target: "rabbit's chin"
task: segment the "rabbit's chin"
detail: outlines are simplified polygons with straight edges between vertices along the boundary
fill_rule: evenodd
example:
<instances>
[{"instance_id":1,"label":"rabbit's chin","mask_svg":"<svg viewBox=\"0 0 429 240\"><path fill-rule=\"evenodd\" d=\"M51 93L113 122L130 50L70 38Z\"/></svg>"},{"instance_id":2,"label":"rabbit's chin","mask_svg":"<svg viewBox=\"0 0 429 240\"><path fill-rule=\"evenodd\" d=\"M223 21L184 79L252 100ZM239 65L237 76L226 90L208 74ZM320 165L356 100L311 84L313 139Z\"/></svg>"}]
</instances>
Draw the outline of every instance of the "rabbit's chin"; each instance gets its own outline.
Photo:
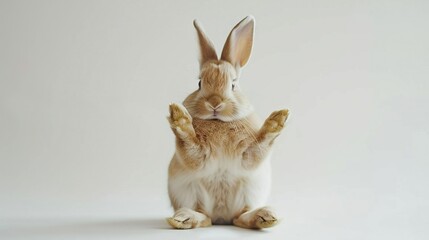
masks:
<instances>
[{"instance_id":1,"label":"rabbit's chin","mask_svg":"<svg viewBox=\"0 0 429 240\"><path fill-rule=\"evenodd\" d=\"M201 119L208 120L217 120L225 122L229 122L237 120L239 120L239 118L235 118L232 116L216 115L217 116L211 115L204 117Z\"/></svg>"},{"instance_id":2,"label":"rabbit's chin","mask_svg":"<svg viewBox=\"0 0 429 240\"><path fill-rule=\"evenodd\" d=\"M253 111L242 111L242 112L232 115L226 114L222 114L212 115L214 114L198 115L197 113L196 117L202 120L216 120L224 122L231 122L240 120L249 116L252 112Z\"/></svg>"}]
</instances>

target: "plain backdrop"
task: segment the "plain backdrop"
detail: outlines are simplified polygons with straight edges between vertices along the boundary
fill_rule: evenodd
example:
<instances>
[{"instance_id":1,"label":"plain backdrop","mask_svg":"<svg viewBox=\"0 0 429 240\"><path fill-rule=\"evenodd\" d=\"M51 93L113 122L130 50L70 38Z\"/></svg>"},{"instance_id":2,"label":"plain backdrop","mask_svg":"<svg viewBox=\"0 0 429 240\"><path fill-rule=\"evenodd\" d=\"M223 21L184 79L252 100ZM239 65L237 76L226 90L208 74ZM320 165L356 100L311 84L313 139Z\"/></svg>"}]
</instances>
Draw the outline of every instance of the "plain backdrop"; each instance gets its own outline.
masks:
<instances>
[{"instance_id":1,"label":"plain backdrop","mask_svg":"<svg viewBox=\"0 0 429 240\"><path fill-rule=\"evenodd\" d=\"M0 6L0 239L332 239L427 239L429 235L429 162L429 60L429 1L406 0L205 1L1 1ZM174 150L174 138L166 120L169 102L181 102L198 84L197 42L192 20L199 18L219 52L232 26L250 13L257 19L253 55L242 73L241 87L263 119L274 110L287 107L291 112L287 128L275 144L273 158L273 185L270 203L283 219L277 227L263 231L252 231L223 226L186 231L171 230L163 219L173 214L167 195L167 167Z\"/></svg>"}]
</instances>

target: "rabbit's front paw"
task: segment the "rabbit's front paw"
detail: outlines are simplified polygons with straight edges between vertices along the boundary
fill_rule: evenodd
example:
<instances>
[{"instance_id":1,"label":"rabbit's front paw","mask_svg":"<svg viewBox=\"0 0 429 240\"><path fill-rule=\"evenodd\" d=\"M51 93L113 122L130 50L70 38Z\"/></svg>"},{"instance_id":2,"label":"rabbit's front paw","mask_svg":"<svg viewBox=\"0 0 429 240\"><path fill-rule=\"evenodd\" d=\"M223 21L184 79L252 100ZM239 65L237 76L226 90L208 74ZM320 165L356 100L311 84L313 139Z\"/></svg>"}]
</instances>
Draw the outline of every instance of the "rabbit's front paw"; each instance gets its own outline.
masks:
<instances>
[{"instance_id":1,"label":"rabbit's front paw","mask_svg":"<svg viewBox=\"0 0 429 240\"><path fill-rule=\"evenodd\" d=\"M171 128L181 135L185 135L193 133L192 118L184 106L177 104L172 103L169 107L170 113L169 121L170 123Z\"/></svg>"},{"instance_id":2,"label":"rabbit's front paw","mask_svg":"<svg viewBox=\"0 0 429 240\"><path fill-rule=\"evenodd\" d=\"M283 129L285 121L287 120L289 113L290 112L286 109L283 110L275 111L268 117L263 126L263 128L266 132L267 133L278 133Z\"/></svg>"}]
</instances>

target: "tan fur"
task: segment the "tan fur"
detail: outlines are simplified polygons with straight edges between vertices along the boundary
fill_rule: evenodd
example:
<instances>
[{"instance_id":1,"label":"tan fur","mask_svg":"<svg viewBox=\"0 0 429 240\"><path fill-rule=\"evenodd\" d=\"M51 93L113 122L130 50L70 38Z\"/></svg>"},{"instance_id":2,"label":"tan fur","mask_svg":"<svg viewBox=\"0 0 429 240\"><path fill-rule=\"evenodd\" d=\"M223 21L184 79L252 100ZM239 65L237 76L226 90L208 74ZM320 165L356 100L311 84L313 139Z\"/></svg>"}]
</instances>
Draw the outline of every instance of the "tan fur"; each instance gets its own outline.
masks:
<instances>
[{"instance_id":1,"label":"tan fur","mask_svg":"<svg viewBox=\"0 0 429 240\"><path fill-rule=\"evenodd\" d=\"M201 84L203 87L203 92L197 91L192 93L185 99L184 104L191 115L196 117L203 118L211 113L210 109L207 109L206 102L215 101L211 98L215 97L219 99L215 100L222 102L226 105L220 113L221 113L227 116L233 116L237 115L240 109L226 94L233 84L235 84L237 89L231 93L236 102L240 104L247 105L248 101L239 89L238 83L233 83L233 80L237 78L237 73L233 66L229 63L224 61L216 61L212 60L203 64L200 76ZM219 103L210 103L214 106Z\"/></svg>"},{"instance_id":2,"label":"tan fur","mask_svg":"<svg viewBox=\"0 0 429 240\"><path fill-rule=\"evenodd\" d=\"M204 90L203 89L202 97L200 92L196 91L191 94L185 99L184 104L192 116L196 116L200 117L210 115L212 112L207 109L206 102L208 102L213 106L215 106L222 102L226 105L222 112L223 114L232 116L237 113L238 109L234 106L233 102L229 101L225 93L227 89L231 88L233 79L237 78L237 73L231 64L225 61L211 60L203 64L200 75L201 84ZM241 92L237 91L233 93L239 102L247 102Z\"/></svg>"},{"instance_id":3,"label":"tan fur","mask_svg":"<svg viewBox=\"0 0 429 240\"><path fill-rule=\"evenodd\" d=\"M200 49L200 74L201 88L189 95L183 102L184 106L177 104L170 104L170 115L168 119L172 130L176 137L176 150L169 166L169 196L175 212L174 216L167 219L168 223L175 228L191 228L207 226L214 224L233 224L240 227L257 229L274 226L277 222L275 215L269 208L258 208L266 195L269 182L269 171L267 163L273 141L280 133L288 116L288 110L274 111L263 124L258 121L251 106L239 88L238 81L240 69L247 61L250 56L253 40L254 18L248 17L235 26L231 32L225 45L222 55L222 60L218 60L212 44L203 31L199 23L193 21L198 34Z\"/></svg>"},{"instance_id":4,"label":"tan fur","mask_svg":"<svg viewBox=\"0 0 429 240\"><path fill-rule=\"evenodd\" d=\"M188 134L184 134L176 130L176 153L171 162L169 168L169 177L173 179L176 174L203 167L207 158L243 158L242 167L248 169L257 168L269 150L273 141L278 135L283 127L288 114L287 110L276 111L267 119L262 127L258 131L258 125L254 118L254 114L244 119L231 122L224 122L216 120L210 120L192 119L185 121L176 120L177 116L183 117L187 114L180 114L174 115L179 107L172 103L171 108L176 109L171 111L173 114L170 118L172 123L181 122L185 124L192 123L194 131L189 130ZM196 204L192 209L199 212L204 213L210 218L214 218L217 216L209 216L207 212L216 212L216 215L224 216L228 215L232 217L228 219L223 219L216 224L228 224L232 223L234 218L242 213L241 211L228 213L227 198L239 188L242 180L238 179L234 184L213 188L210 182L202 182L208 192L215 197L214 201L216 202L214 209L210 210L204 209L203 205ZM191 155L188 153L189 145L201 151L200 155ZM175 201L174 195L170 194L170 199L175 210L183 207ZM248 223L248 228L259 228L254 221ZM236 224L239 226L243 225L243 222L237 220ZM179 126L180 129L190 129L190 127L185 127Z\"/></svg>"}]
</instances>

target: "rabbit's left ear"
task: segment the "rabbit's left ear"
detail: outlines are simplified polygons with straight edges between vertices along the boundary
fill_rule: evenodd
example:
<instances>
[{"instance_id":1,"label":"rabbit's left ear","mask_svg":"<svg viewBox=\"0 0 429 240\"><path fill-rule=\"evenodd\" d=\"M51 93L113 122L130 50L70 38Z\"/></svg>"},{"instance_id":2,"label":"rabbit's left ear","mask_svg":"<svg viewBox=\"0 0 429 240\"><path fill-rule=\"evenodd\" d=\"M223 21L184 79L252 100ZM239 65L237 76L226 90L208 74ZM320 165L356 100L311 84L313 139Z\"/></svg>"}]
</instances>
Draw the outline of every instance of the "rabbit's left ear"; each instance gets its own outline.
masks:
<instances>
[{"instance_id":1,"label":"rabbit's left ear","mask_svg":"<svg viewBox=\"0 0 429 240\"><path fill-rule=\"evenodd\" d=\"M230 62L234 67L239 68L244 67L250 57L253 45L253 41L255 20L253 16L248 16L242 20L233 28L228 37L225 44L222 52L221 59Z\"/></svg>"}]
</instances>

